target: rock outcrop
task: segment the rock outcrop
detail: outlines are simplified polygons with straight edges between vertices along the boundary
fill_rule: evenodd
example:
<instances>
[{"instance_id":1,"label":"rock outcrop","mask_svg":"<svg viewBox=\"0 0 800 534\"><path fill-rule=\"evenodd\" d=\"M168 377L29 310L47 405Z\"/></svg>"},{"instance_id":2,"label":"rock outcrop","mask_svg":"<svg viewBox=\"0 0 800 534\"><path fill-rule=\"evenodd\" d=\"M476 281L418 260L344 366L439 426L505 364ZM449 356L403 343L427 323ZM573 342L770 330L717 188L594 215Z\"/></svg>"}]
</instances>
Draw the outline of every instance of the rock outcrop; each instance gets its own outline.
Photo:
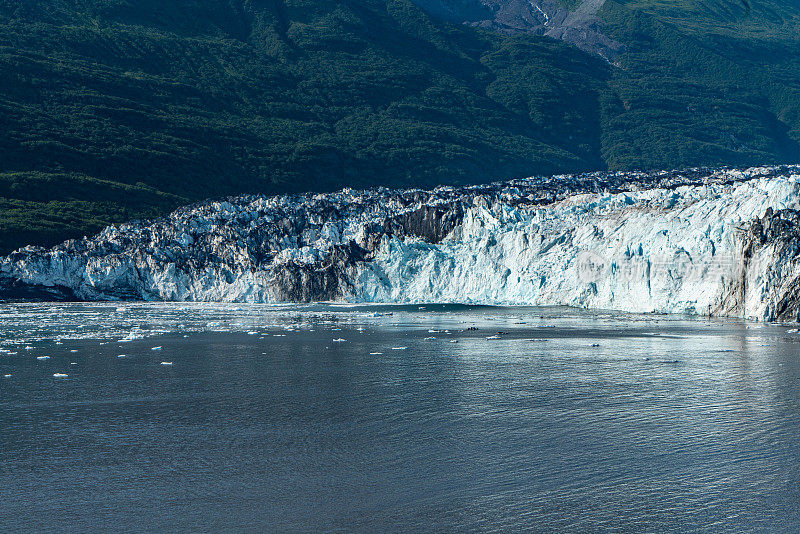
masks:
<instances>
[{"instance_id":1,"label":"rock outcrop","mask_svg":"<svg viewBox=\"0 0 800 534\"><path fill-rule=\"evenodd\" d=\"M597 15L606 0L582 0L571 10L557 0L412 0L433 15L452 22L466 24L504 33L530 33L549 37L569 43L586 52L603 57L612 63L624 50L624 46L603 33L602 24Z\"/></svg>"}]
</instances>

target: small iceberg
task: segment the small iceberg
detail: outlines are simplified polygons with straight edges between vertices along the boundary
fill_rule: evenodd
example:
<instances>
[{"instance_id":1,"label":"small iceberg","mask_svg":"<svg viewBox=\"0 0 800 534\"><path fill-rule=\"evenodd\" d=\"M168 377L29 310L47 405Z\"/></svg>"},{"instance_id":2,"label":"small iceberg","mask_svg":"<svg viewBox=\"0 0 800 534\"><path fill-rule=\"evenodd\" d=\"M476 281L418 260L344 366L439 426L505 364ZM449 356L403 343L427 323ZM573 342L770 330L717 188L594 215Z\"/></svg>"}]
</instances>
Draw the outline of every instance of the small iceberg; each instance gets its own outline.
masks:
<instances>
[{"instance_id":1,"label":"small iceberg","mask_svg":"<svg viewBox=\"0 0 800 534\"><path fill-rule=\"evenodd\" d=\"M123 338L117 341L121 343L125 343L146 337L137 329L139 328L135 328L130 332Z\"/></svg>"}]
</instances>

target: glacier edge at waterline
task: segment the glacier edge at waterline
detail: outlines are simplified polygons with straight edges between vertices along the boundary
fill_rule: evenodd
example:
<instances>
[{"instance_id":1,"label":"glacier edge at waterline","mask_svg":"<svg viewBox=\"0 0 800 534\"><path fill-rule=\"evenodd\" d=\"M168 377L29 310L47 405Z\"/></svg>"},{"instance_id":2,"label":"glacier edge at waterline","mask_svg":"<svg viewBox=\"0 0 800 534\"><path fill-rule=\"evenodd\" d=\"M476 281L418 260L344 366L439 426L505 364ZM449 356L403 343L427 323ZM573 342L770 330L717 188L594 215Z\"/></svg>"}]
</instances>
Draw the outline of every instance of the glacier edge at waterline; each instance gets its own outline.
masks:
<instances>
[{"instance_id":1,"label":"glacier edge at waterline","mask_svg":"<svg viewBox=\"0 0 800 534\"><path fill-rule=\"evenodd\" d=\"M0 259L0 298L104 300L130 299L184 301L246 302L327 301L407 303L440 302L509 305L561 305L636 312L689 313L797 322L800 304L800 166L784 166L732 170L696 170L652 173L600 173L527 179L472 187L396 191L387 189L284 196L243 196L184 207L161 219L109 227L93 238L69 241L50 249L27 247Z\"/></svg>"}]
</instances>

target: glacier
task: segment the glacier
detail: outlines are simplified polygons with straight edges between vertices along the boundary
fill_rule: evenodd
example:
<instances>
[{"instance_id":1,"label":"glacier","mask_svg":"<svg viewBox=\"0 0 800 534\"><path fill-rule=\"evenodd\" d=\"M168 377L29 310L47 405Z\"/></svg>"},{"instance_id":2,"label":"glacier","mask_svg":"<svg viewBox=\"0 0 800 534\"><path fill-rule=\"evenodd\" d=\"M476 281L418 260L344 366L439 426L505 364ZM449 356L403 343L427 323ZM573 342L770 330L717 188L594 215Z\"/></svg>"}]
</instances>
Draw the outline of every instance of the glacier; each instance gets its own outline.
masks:
<instances>
[{"instance_id":1,"label":"glacier","mask_svg":"<svg viewBox=\"0 0 800 534\"><path fill-rule=\"evenodd\" d=\"M768 321L799 321L800 310L800 166L773 166L744 169L704 169L633 173L611 172L534 178L468 187L442 187L432 190L343 190L335 193L273 196L246 195L184 207L161 219L110 226L92 238L68 241L50 249L26 247L0 259L0 298L237 302L461 303L503 305L559 305L612 310L738 317Z\"/></svg>"}]
</instances>

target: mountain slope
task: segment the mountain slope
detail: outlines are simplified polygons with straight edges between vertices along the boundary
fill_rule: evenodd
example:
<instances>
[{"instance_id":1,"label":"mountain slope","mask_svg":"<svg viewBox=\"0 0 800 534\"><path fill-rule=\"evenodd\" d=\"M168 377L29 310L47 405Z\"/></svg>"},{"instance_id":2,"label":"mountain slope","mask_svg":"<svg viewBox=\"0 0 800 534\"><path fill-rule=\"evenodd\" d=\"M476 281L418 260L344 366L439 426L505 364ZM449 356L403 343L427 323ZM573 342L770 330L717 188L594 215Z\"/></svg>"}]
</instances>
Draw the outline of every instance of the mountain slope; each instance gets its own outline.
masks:
<instances>
[{"instance_id":1,"label":"mountain slope","mask_svg":"<svg viewBox=\"0 0 800 534\"><path fill-rule=\"evenodd\" d=\"M607 1L596 14L602 33L625 47L613 63L555 40L526 33L511 35L455 24L406 0L171 0L44 0L37 2L0 1L0 253L28 243L48 244L97 231L107 223L162 214L182 203L236 193L273 193L386 185L399 187L475 183L501 178L598 169L662 168L706 164L742 165L798 161L800 126L796 4L774 0L750 8L718 2Z\"/></svg>"}]
</instances>

